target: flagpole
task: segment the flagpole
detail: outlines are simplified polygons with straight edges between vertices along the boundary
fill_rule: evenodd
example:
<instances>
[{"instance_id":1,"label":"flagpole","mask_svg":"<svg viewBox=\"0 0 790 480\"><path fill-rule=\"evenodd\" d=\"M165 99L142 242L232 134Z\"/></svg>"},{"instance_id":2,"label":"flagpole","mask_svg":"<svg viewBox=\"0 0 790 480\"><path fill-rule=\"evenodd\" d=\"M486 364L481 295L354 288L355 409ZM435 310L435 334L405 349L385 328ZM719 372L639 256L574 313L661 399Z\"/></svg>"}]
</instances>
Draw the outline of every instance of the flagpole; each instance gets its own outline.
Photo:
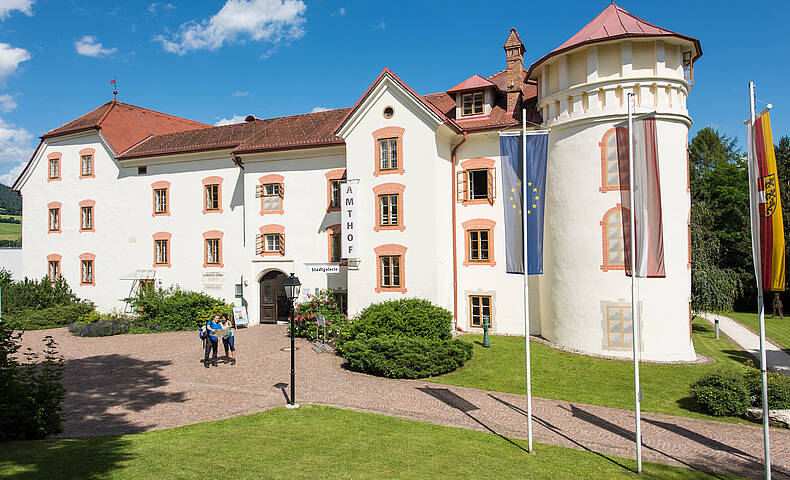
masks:
<instances>
[{"instance_id":1,"label":"flagpole","mask_svg":"<svg viewBox=\"0 0 790 480\"><path fill-rule=\"evenodd\" d=\"M635 290L635 282L637 267L636 256L635 233L634 186L634 177L633 154L634 147L633 138L633 114L632 107L633 93L628 93L628 109L629 175L630 230L631 276L631 301L632 335L634 370L634 378L636 437L637 472L642 473L641 436L640 391L639 368L639 330L638 311L636 307Z\"/></svg>"},{"instance_id":2,"label":"flagpole","mask_svg":"<svg viewBox=\"0 0 790 480\"><path fill-rule=\"evenodd\" d=\"M533 453L532 412L531 377L530 342L529 332L530 319L529 302L528 275L528 252L527 189L528 178L526 154L526 109L522 107L522 214L523 232L522 236L524 275L525 347L526 377L527 413L528 445L528 451Z\"/></svg>"},{"instance_id":3,"label":"flagpole","mask_svg":"<svg viewBox=\"0 0 790 480\"><path fill-rule=\"evenodd\" d=\"M765 331L764 298L762 280L761 249L759 231L755 232L755 225L758 213L755 209L756 203L750 195L750 212L752 216L752 231L753 253L758 294L759 333L760 349L760 363L762 387L763 426L764 446L764 463L766 480L771 480L771 467L769 433L769 412L767 394L767 368L765 344ZM757 166L754 147L755 99L753 82L749 82L750 120L749 129L750 133L748 150L751 154L748 162L750 186L750 193L757 196L757 178L758 172L754 171Z\"/></svg>"}]
</instances>

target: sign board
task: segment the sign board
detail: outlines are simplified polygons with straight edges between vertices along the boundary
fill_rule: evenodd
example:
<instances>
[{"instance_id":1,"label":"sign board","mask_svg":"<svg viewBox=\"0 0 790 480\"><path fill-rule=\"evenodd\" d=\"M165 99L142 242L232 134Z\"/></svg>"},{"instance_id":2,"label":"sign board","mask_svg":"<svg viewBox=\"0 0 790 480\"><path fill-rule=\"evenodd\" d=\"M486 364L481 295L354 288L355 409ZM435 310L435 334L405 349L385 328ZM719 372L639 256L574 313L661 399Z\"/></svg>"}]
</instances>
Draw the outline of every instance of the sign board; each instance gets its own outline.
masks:
<instances>
[{"instance_id":1,"label":"sign board","mask_svg":"<svg viewBox=\"0 0 790 480\"><path fill-rule=\"evenodd\" d=\"M358 231L357 212L357 202L358 180L350 180L342 183L341 192L341 246L342 250L341 255L342 258L358 258L358 246L357 235Z\"/></svg>"},{"instance_id":2,"label":"sign board","mask_svg":"<svg viewBox=\"0 0 790 480\"><path fill-rule=\"evenodd\" d=\"M337 263L306 263L305 267L308 273L340 273L340 265Z\"/></svg>"},{"instance_id":3,"label":"sign board","mask_svg":"<svg viewBox=\"0 0 790 480\"><path fill-rule=\"evenodd\" d=\"M203 284L205 288L219 288L223 285L224 281L224 272L219 272L207 271L203 273Z\"/></svg>"},{"instance_id":4,"label":"sign board","mask_svg":"<svg viewBox=\"0 0 790 480\"><path fill-rule=\"evenodd\" d=\"M246 308L247 307L242 306L238 307L233 307L233 315L236 326L243 325L249 325L247 313Z\"/></svg>"}]
</instances>

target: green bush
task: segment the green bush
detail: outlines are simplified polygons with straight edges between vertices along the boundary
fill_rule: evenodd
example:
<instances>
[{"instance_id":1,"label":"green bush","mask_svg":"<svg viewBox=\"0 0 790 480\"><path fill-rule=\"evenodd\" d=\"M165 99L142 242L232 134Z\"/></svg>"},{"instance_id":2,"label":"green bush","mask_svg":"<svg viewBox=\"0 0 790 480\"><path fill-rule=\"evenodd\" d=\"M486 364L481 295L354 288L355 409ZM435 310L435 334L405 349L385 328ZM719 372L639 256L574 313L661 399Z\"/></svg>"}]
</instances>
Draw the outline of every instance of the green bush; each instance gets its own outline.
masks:
<instances>
[{"instance_id":1,"label":"green bush","mask_svg":"<svg viewBox=\"0 0 790 480\"><path fill-rule=\"evenodd\" d=\"M61 384L64 361L57 351L57 345L51 336L44 337L43 359L31 351L25 352L26 362L21 362L17 353L21 346L21 333L14 334L10 326L3 321L0 325L0 412L0 441L42 439L48 435L61 432L63 420L62 403L66 392Z\"/></svg>"},{"instance_id":2,"label":"green bush","mask_svg":"<svg viewBox=\"0 0 790 480\"><path fill-rule=\"evenodd\" d=\"M198 328L205 324L215 316L221 317L224 313L228 318L229 320L233 321L232 316L232 305L226 304L223 302L208 307L201 311L198 311L197 317L198 323Z\"/></svg>"},{"instance_id":3,"label":"green bush","mask_svg":"<svg viewBox=\"0 0 790 480\"><path fill-rule=\"evenodd\" d=\"M778 372L769 371L767 374L768 382L768 404L769 410L780 409L790 409L790 378ZM744 380L747 391L751 399L752 406L758 407L762 408L762 387L761 370L754 368L749 368L744 374Z\"/></svg>"},{"instance_id":4,"label":"green bush","mask_svg":"<svg viewBox=\"0 0 790 480\"><path fill-rule=\"evenodd\" d=\"M53 328L65 326L78 320L82 315L95 310L93 303L79 299L71 290L62 277L53 282L47 277L37 280L26 279L15 283L7 271L0 271L0 286L2 286L2 317L12 328L24 330Z\"/></svg>"},{"instance_id":5,"label":"green bush","mask_svg":"<svg viewBox=\"0 0 790 480\"><path fill-rule=\"evenodd\" d=\"M4 314L3 319L8 323L11 328L19 330L30 330L45 329L63 327L77 321L87 313L92 312L94 308L92 303L86 302L69 305L61 305L38 309L30 308L10 313Z\"/></svg>"},{"instance_id":6,"label":"green bush","mask_svg":"<svg viewBox=\"0 0 790 480\"><path fill-rule=\"evenodd\" d=\"M340 345L355 339L360 335L371 337L382 335L395 335L416 337L434 340L451 340L452 314L447 309L431 304L428 300L418 299L401 299L372 304L360 312L348 325L338 337Z\"/></svg>"},{"instance_id":7,"label":"green bush","mask_svg":"<svg viewBox=\"0 0 790 480\"><path fill-rule=\"evenodd\" d=\"M78 336L89 337L95 337L108 336L122 334L129 332L133 323L133 318L127 315L116 313L104 314L100 314L94 311L82 316L78 321L68 325L68 331Z\"/></svg>"},{"instance_id":8,"label":"green bush","mask_svg":"<svg viewBox=\"0 0 790 480\"><path fill-rule=\"evenodd\" d=\"M232 310L222 301L202 293L182 290L178 286L165 289L160 288L153 292L126 299L138 314L130 333L149 333L169 331L196 330L204 323L203 318L211 311L216 308L226 308L228 314Z\"/></svg>"},{"instance_id":9,"label":"green bush","mask_svg":"<svg viewBox=\"0 0 790 480\"><path fill-rule=\"evenodd\" d=\"M297 337L316 338L318 329L317 318L321 314L326 320L326 326L327 336L331 337L335 337L345 323L346 317L341 313L333 295L333 291L329 289L316 291L313 295L307 294L307 301L296 304L294 312L294 332ZM323 328L321 330L323 334Z\"/></svg>"},{"instance_id":10,"label":"green bush","mask_svg":"<svg viewBox=\"0 0 790 480\"><path fill-rule=\"evenodd\" d=\"M717 416L742 416L750 406L750 399L743 372L721 370L708 373L690 385L692 397L705 412Z\"/></svg>"},{"instance_id":11,"label":"green bush","mask_svg":"<svg viewBox=\"0 0 790 480\"><path fill-rule=\"evenodd\" d=\"M453 371L461 366L472 356L472 344L458 339L440 340L409 336L387 335L372 337L360 335L354 340L344 343L344 355L351 369L375 375L393 378L419 378L439 375Z\"/></svg>"}]
</instances>

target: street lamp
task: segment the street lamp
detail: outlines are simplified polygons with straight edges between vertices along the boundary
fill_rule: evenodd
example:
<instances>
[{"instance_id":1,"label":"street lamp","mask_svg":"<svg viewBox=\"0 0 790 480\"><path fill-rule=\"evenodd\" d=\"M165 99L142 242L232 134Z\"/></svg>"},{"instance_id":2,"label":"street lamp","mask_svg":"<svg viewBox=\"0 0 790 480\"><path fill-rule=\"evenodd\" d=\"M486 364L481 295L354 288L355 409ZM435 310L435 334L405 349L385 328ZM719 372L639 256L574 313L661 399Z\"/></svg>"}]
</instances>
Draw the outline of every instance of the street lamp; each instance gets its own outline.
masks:
<instances>
[{"instance_id":1,"label":"street lamp","mask_svg":"<svg viewBox=\"0 0 790 480\"><path fill-rule=\"evenodd\" d=\"M289 277L285 279L283 285L287 297L291 303L290 327L291 347L291 369L290 392L290 401L286 408L297 408L300 406L295 403L295 353L294 326L295 316L294 301L299 295L301 284L298 278L292 272Z\"/></svg>"}]
</instances>

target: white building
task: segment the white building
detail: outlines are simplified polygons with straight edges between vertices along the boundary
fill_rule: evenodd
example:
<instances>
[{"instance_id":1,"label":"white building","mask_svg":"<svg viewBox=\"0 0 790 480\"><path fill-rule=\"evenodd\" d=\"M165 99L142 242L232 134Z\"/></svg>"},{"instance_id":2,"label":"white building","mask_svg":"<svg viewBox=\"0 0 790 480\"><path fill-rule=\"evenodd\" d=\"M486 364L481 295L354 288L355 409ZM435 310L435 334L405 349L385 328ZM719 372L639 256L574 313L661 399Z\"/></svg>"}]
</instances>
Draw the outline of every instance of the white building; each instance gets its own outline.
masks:
<instances>
[{"instance_id":1,"label":"white building","mask_svg":"<svg viewBox=\"0 0 790 480\"><path fill-rule=\"evenodd\" d=\"M530 277L532 333L587 352L629 356L631 345L629 281L624 277L619 196L613 125L626 117L626 93L636 92L639 112L657 111L667 278L642 280L640 288L642 347L646 360L693 360L689 318L690 277L688 223L689 201L686 143L691 120L686 108L692 62L702 54L698 40L654 26L612 4L575 36L524 70L524 47L514 28L506 39L505 69L487 77L475 75L443 93L420 95L386 68L352 108L262 120L251 116L242 124L214 127L113 101L47 134L13 188L23 195L24 272L28 277L62 274L79 296L91 299L102 309L124 308L123 298L149 281L201 291L248 306L251 323L277 321L285 316L284 274L295 272L306 290L332 287L352 315L373 302L408 297L425 298L452 311L461 331L479 331L483 315L491 315L493 332L524 335L522 277L505 273L504 213L498 131L520 129L521 109L526 109L530 123L550 128L544 247L544 275ZM339 189L343 180L358 180L358 261L341 262ZM312 263L339 263L339 273L313 272Z\"/></svg>"}]
</instances>

